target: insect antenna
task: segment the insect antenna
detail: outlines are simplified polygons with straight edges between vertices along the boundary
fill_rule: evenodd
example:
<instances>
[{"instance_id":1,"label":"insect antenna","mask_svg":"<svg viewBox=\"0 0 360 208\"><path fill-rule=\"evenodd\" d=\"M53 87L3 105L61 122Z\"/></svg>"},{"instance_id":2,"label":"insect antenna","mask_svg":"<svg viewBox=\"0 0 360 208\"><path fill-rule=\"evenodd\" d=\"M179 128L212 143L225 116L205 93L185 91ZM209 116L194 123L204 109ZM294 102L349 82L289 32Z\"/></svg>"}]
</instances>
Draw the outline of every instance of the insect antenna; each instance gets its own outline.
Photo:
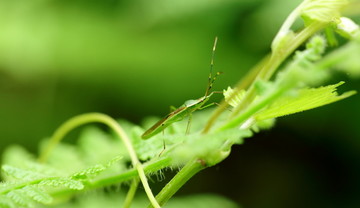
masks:
<instances>
[{"instance_id":1,"label":"insect antenna","mask_svg":"<svg viewBox=\"0 0 360 208\"><path fill-rule=\"evenodd\" d=\"M220 75L224 72L217 72L214 77L213 77L209 86L209 92L210 90L211 89L213 84L219 75Z\"/></svg>"},{"instance_id":2,"label":"insect antenna","mask_svg":"<svg viewBox=\"0 0 360 208\"><path fill-rule=\"evenodd\" d=\"M206 88L205 96L208 96L212 87L213 84L216 78L219 74L218 72L214 77L213 79L212 74L214 63L214 58L216 49L217 41L217 39L219 38L215 37L214 43L212 51L212 55L210 65L210 73L209 73L207 89Z\"/></svg>"}]
</instances>

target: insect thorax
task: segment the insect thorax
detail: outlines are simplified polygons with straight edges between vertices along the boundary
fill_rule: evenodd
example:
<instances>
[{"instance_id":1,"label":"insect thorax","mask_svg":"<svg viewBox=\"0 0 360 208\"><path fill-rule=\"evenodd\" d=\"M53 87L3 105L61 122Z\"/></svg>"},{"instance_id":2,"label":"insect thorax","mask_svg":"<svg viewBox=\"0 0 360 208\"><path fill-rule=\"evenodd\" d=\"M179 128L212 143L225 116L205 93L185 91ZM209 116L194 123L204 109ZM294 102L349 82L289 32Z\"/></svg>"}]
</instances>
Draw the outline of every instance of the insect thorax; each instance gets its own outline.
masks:
<instances>
[{"instance_id":1,"label":"insect thorax","mask_svg":"<svg viewBox=\"0 0 360 208\"><path fill-rule=\"evenodd\" d=\"M185 101L184 105L185 107L189 107L205 102L208 100L209 96L204 96L200 98L195 100L189 100Z\"/></svg>"},{"instance_id":2,"label":"insect thorax","mask_svg":"<svg viewBox=\"0 0 360 208\"><path fill-rule=\"evenodd\" d=\"M199 100L189 100L185 101L184 105L185 107L189 107L195 105L199 103Z\"/></svg>"}]
</instances>

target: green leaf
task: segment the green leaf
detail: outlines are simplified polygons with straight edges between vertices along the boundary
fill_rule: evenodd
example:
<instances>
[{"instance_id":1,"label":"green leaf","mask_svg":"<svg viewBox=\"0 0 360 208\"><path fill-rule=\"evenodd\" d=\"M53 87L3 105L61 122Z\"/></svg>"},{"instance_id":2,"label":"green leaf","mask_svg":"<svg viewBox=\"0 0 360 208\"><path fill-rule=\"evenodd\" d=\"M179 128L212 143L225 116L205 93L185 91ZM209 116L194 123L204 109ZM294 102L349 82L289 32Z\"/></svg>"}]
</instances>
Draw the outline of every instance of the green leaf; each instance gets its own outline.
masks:
<instances>
[{"instance_id":1,"label":"green leaf","mask_svg":"<svg viewBox=\"0 0 360 208\"><path fill-rule=\"evenodd\" d=\"M166 153L172 151L172 148L182 144L186 140L191 140L191 138L196 137L196 139L198 134L202 129L209 118L211 111L208 109L204 109L206 110L197 111L192 114L192 120L190 128L190 134L186 135L185 131L187 127L188 122L188 118L184 118L182 121L176 122L172 124L167 128L163 132L156 135L150 139L146 140L141 139L140 135L144 132L144 129L137 127L133 129L132 139L134 147L135 148L139 158L142 160L146 160L154 158L155 160L159 158L159 155L166 156ZM152 125L158 121L158 119L146 119L145 123L149 125L144 125L147 127ZM165 151L164 148L164 143L165 145ZM226 113L223 114L226 116Z\"/></svg>"},{"instance_id":2,"label":"green leaf","mask_svg":"<svg viewBox=\"0 0 360 208\"><path fill-rule=\"evenodd\" d=\"M175 148L170 154L176 162L181 163L186 162L194 158L203 159L207 166L212 166L220 162L228 156L230 152L232 144L242 144L244 138L250 137L252 134L250 130L231 129L224 131L205 135L201 134L195 134L183 136L184 142Z\"/></svg>"},{"instance_id":3,"label":"green leaf","mask_svg":"<svg viewBox=\"0 0 360 208\"><path fill-rule=\"evenodd\" d=\"M7 147L3 153L2 156L2 163L5 164L10 164L13 166L17 166L22 167L22 166L30 161L32 162L35 161L35 157L27 151L24 147L17 145L12 145L8 147Z\"/></svg>"},{"instance_id":4,"label":"green leaf","mask_svg":"<svg viewBox=\"0 0 360 208\"><path fill-rule=\"evenodd\" d=\"M78 180L84 180L88 179L93 178L98 175L102 172L106 170L112 166L117 162L123 158L124 157L118 156L111 160L106 164L105 165L101 164L97 164L95 165L80 171L79 171L72 175L72 178Z\"/></svg>"},{"instance_id":5,"label":"green leaf","mask_svg":"<svg viewBox=\"0 0 360 208\"><path fill-rule=\"evenodd\" d=\"M3 165L2 168L3 172L7 175L12 177L16 179L27 180L32 180L46 176L40 173L32 171L33 170L28 170L22 169L8 165Z\"/></svg>"},{"instance_id":6,"label":"green leaf","mask_svg":"<svg viewBox=\"0 0 360 208\"><path fill-rule=\"evenodd\" d=\"M145 130L139 127L137 127L133 129L132 139L133 145L138 156L140 160L144 161L157 157L164 147L164 140L165 138L168 143L169 138L173 137L171 136L173 135L166 135L166 137L163 136L163 134L159 134L154 136L155 137L147 140L143 140L140 136L144 131ZM177 124L173 124L173 125L167 128L164 132L169 132L167 131L172 130L174 125L176 125ZM159 119L151 119L152 123L157 121ZM166 147L169 148L169 145Z\"/></svg>"},{"instance_id":7,"label":"green leaf","mask_svg":"<svg viewBox=\"0 0 360 208\"><path fill-rule=\"evenodd\" d=\"M285 97L280 98L272 104L266 109L260 112L255 116L256 120L262 120L279 117L300 112L318 107L338 101L346 98L357 93L354 91L350 91L340 95L336 92L338 86L342 85L345 82L340 82L337 84L331 85L324 87L306 89L302 89L298 91L296 95L289 95Z\"/></svg>"},{"instance_id":8,"label":"green leaf","mask_svg":"<svg viewBox=\"0 0 360 208\"><path fill-rule=\"evenodd\" d=\"M116 139L113 135L109 134L94 126L91 126L86 128L81 132L79 140L79 149L82 157L86 164L91 166L95 164L103 164L120 154L127 156L128 154L124 148L120 140ZM96 154L93 152L96 151Z\"/></svg>"},{"instance_id":9,"label":"green leaf","mask_svg":"<svg viewBox=\"0 0 360 208\"><path fill-rule=\"evenodd\" d=\"M329 62L334 63L336 69L340 71L345 73L352 78L359 78L360 76L360 63L359 59L360 49L360 40L359 42L355 41L351 41L346 45L330 54L328 58L322 62L324 63Z\"/></svg>"},{"instance_id":10,"label":"green leaf","mask_svg":"<svg viewBox=\"0 0 360 208\"><path fill-rule=\"evenodd\" d=\"M72 176L75 179L86 179L90 177L91 176L95 176L99 174L101 172L105 170L107 168L100 164L99 164L92 167L90 167L84 170L80 171L76 173Z\"/></svg>"},{"instance_id":11,"label":"green leaf","mask_svg":"<svg viewBox=\"0 0 360 208\"><path fill-rule=\"evenodd\" d=\"M349 3L348 2L347 0L308 0L306 1L305 1L301 8L301 14L305 20L310 21L308 20L313 20L323 22L330 22L334 20L335 18L339 18L340 16L340 10Z\"/></svg>"},{"instance_id":12,"label":"green leaf","mask_svg":"<svg viewBox=\"0 0 360 208\"><path fill-rule=\"evenodd\" d=\"M18 189L17 191L13 191L8 193L6 196L10 199L15 203L18 205L20 205L22 207L26 207L30 204L32 204L32 200L29 197L22 193L19 193ZM0 207L2 207L1 204ZM22 190L21 192L23 192Z\"/></svg>"},{"instance_id":13,"label":"green leaf","mask_svg":"<svg viewBox=\"0 0 360 208\"><path fill-rule=\"evenodd\" d=\"M341 17L339 23L338 25L337 23L337 32L343 36L350 39L355 38L359 38L360 34L360 29L359 25L357 25L354 21L349 18L345 17Z\"/></svg>"},{"instance_id":14,"label":"green leaf","mask_svg":"<svg viewBox=\"0 0 360 208\"><path fill-rule=\"evenodd\" d=\"M43 204L47 204L51 203L53 199L52 198L50 195L36 187L32 186L27 186L22 189L27 196L31 198L35 201L39 202Z\"/></svg>"},{"instance_id":15,"label":"green leaf","mask_svg":"<svg viewBox=\"0 0 360 208\"><path fill-rule=\"evenodd\" d=\"M4 196L0 196L0 207L3 208L16 208L16 206L13 200L9 197Z\"/></svg>"},{"instance_id":16,"label":"green leaf","mask_svg":"<svg viewBox=\"0 0 360 208\"><path fill-rule=\"evenodd\" d=\"M80 170L85 168L87 164L84 164L84 159L75 146L63 143L59 143L54 149L51 153L47 162L48 165L65 173L72 173ZM44 145L41 146L44 147Z\"/></svg>"},{"instance_id":17,"label":"green leaf","mask_svg":"<svg viewBox=\"0 0 360 208\"><path fill-rule=\"evenodd\" d=\"M321 70L313 63L320 60L325 50L326 46L326 41L324 37L320 35L314 35L306 44L306 49L301 51L296 51L292 61L286 65L284 69L278 73L275 81L275 85L274 89L279 88L286 86L298 87L300 85L317 85L325 80L328 75L328 71L324 70Z\"/></svg>"},{"instance_id":18,"label":"green leaf","mask_svg":"<svg viewBox=\"0 0 360 208\"><path fill-rule=\"evenodd\" d=\"M256 123L251 126L251 130L256 133L260 132L262 130L268 130L272 128L273 127L274 127L276 120L277 119L273 118L271 119L261 120L256 122Z\"/></svg>"}]
</instances>

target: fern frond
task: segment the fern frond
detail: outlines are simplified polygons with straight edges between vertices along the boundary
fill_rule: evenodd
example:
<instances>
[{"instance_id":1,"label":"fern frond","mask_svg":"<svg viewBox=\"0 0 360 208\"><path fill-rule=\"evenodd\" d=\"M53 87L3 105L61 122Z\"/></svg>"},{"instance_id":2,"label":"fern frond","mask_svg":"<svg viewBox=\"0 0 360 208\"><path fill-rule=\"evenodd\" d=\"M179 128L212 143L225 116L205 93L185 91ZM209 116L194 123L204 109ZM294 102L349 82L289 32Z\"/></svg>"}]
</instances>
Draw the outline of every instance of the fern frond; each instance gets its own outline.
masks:
<instances>
[{"instance_id":1,"label":"fern frond","mask_svg":"<svg viewBox=\"0 0 360 208\"><path fill-rule=\"evenodd\" d=\"M16 205L14 201L10 198L6 196L1 196L0 194L0 207L3 208L16 208Z\"/></svg>"},{"instance_id":2,"label":"fern frond","mask_svg":"<svg viewBox=\"0 0 360 208\"><path fill-rule=\"evenodd\" d=\"M11 191L13 192L9 192L6 196L10 199L16 204L22 207L26 207L33 203L31 199L22 192L18 191ZM1 204L0 206L1 208Z\"/></svg>"},{"instance_id":3,"label":"fern frond","mask_svg":"<svg viewBox=\"0 0 360 208\"><path fill-rule=\"evenodd\" d=\"M118 162L119 161L123 159L123 156L117 155L119 156L116 156L104 165L106 166L104 167L108 168L112 166Z\"/></svg>"},{"instance_id":4,"label":"fern frond","mask_svg":"<svg viewBox=\"0 0 360 208\"><path fill-rule=\"evenodd\" d=\"M159 134L154 137L157 139L145 140L141 139L140 135L144 132L144 129L138 127L133 129L134 133L135 132L132 136L132 141L136 152L140 160L145 161L146 161L159 155L163 148L164 143L163 142L164 140L163 135ZM172 136L173 135L166 135L167 139L166 140L168 143Z\"/></svg>"},{"instance_id":5,"label":"fern frond","mask_svg":"<svg viewBox=\"0 0 360 208\"><path fill-rule=\"evenodd\" d=\"M60 143L54 150L48 160L47 165L57 170L61 170L64 174L71 174L75 172L83 169L87 167L87 165L84 161L84 159L76 146L68 144ZM44 144L41 144L42 148L46 142L42 143Z\"/></svg>"},{"instance_id":6,"label":"fern frond","mask_svg":"<svg viewBox=\"0 0 360 208\"><path fill-rule=\"evenodd\" d=\"M75 173L70 177L77 180L85 180L93 178L98 175L102 172L110 168L124 157L121 156L117 156L115 157L105 164L97 164L93 166L80 171Z\"/></svg>"},{"instance_id":7,"label":"fern frond","mask_svg":"<svg viewBox=\"0 0 360 208\"><path fill-rule=\"evenodd\" d=\"M10 176L16 179L27 180L33 180L44 177L46 176L41 173L35 172L31 170L28 170L22 169L8 165L3 165L2 167L2 171L8 176Z\"/></svg>"},{"instance_id":8,"label":"fern frond","mask_svg":"<svg viewBox=\"0 0 360 208\"><path fill-rule=\"evenodd\" d=\"M227 157L230 152L232 145L237 144L242 144L244 138L250 137L253 134L248 130L233 129L225 131L211 134L203 135L202 134L198 135L197 134L189 135L184 136L184 142L173 148L175 149L170 154L177 163L183 163L188 161L194 158L204 159L204 163L209 166L215 165Z\"/></svg>"},{"instance_id":9,"label":"fern frond","mask_svg":"<svg viewBox=\"0 0 360 208\"><path fill-rule=\"evenodd\" d=\"M84 185L80 181L72 179L73 178L67 178L63 177L65 178L52 178L46 179L40 182L39 185L42 186L60 187L65 187L74 190L80 190L84 188Z\"/></svg>"},{"instance_id":10,"label":"fern frond","mask_svg":"<svg viewBox=\"0 0 360 208\"><path fill-rule=\"evenodd\" d=\"M79 152L83 160L87 166L91 166L95 164L102 164L106 162L120 154L123 153L123 156L127 156L127 151L123 148L123 144L118 140L114 138L111 134L107 133L96 127L91 126L84 129L81 134L79 138L78 145ZM93 153L96 151L96 154Z\"/></svg>"},{"instance_id":11,"label":"fern frond","mask_svg":"<svg viewBox=\"0 0 360 208\"><path fill-rule=\"evenodd\" d=\"M24 207L35 207L36 202L37 203L46 204L50 204L53 200L53 199L44 189L44 187L40 186L37 184L17 184L17 186L14 185L16 184L11 184L10 187L8 186L8 189L2 189L0 197L0 207L17 207L15 208ZM1 185L4 186L10 185L6 183L5 183Z\"/></svg>"},{"instance_id":12,"label":"fern frond","mask_svg":"<svg viewBox=\"0 0 360 208\"><path fill-rule=\"evenodd\" d=\"M27 163L30 161L34 161L36 160L34 156L35 155L30 154L24 147L17 145L12 145L8 147L7 147L3 153L2 156L2 163L5 164L10 164L14 166L21 167L26 163Z\"/></svg>"},{"instance_id":13,"label":"fern frond","mask_svg":"<svg viewBox=\"0 0 360 208\"><path fill-rule=\"evenodd\" d=\"M35 201L44 204L49 204L51 203L53 199L50 195L40 188L40 186L32 185L34 186L27 186L22 189L23 193Z\"/></svg>"},{"instance_id":14,"label":"fern frond","mask_svg":"<svg viewBox=\"0 0 360 208\"><path fill-rule=\"evenodd\" d=\"M101 172L105 170L107 168L104 166L99 164L92 167L90 167L84 170L78 172L73 175L72 178L79 180L89 179L88 178L89 176L93 176L97 175Z\"/></svg>"},{"instance_id":15,"label":"fern frond","mask_svg":"<svg viewBox=\"0 0 360 208\"><path fill-rule=\"evenodd\" d=\"M40 164L33 161L29 161L22 163L22 167L14 167L16 166L6 164L2 166L3 174L7 176L7 181L1 184L0 185L0 207L12 207L16 208L23 207L37 207L38 203L43 204L50 204L53 200L51 194L57 191L74 190L81 190L85 188L84 183L94 178L104 171L113 169L123 157L121 156L116 156L103 164L97 164L71 174L55 169L44 164ZM66 148L66 145L61 147Z\"/></svg>"}]
</instances>

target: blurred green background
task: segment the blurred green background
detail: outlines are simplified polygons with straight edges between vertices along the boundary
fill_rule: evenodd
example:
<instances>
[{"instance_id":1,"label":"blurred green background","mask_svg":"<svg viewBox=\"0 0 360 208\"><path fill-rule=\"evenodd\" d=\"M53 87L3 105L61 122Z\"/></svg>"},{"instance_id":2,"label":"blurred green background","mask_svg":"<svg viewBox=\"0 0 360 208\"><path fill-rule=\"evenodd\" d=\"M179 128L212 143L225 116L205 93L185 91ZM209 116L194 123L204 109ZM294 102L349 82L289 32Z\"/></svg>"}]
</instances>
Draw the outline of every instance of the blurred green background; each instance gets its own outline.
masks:
<instances>
[{"instance_id":1,"label":"blurred green background","mask_svg":"<svg viewBox=\"0 0 360 208\"><path fill-rule=\"evenodd\" d=\"M0 112L1 152L10 144L17 143L36 153L38 141L50 135L65 120L78 114L95 111L105 113L116 118L123 118L138 123L145 117L150 115L161 116L169 112L169 105L179 106L186 100L202 96L205 91L214 36L219 37L215 60L215 70L224 72L215 84L214 89L220 90L234 84L264 55L269 52L271 41L284 19L300 0L132 0L0 0ZM206 170L195 177L180 191L179 195L202 192L218 193L228 197L247 208L282 207L360 207L360 164L360 112L359 108L360 98L356 95L344 101L279 120L277 127L247 140L244 145L234 148L233 153L228 159L216 167ZM348 82L342 89L360 89L360 81L339 74L334 77L334 83L343 80Z\"/></svg>"}]
</instances>

